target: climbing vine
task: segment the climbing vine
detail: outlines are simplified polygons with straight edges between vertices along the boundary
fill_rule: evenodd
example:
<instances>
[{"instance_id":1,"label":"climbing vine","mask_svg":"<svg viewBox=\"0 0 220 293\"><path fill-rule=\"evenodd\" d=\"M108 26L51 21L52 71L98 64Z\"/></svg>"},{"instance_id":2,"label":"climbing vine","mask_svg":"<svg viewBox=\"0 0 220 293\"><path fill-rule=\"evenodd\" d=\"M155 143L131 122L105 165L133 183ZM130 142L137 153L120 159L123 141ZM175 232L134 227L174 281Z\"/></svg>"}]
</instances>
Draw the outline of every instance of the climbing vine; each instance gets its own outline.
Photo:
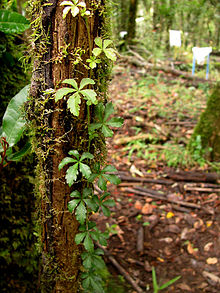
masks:
<instances>
[{"instance_id":1,"label":"climbing vine","mask_svg":"<svg viewBox=\"0 0 220 293\"><path fill-rule=\"evenodd\" d=\"M69 212L73 213L79 223L79 232L75 237L75 244L84 246L84 250L81 255L83 268L82 279L82 285L85 291L90 292L104 292L98 270L103 269L105 264L102 258L103 251L99 248L95 248L95 242L103 246L107 246L108 232L101 232L91 218L92 213L98 213L102 211L105 216L110 216L110 207L113 207L115 203L111 196L107 191L107 183L119 184L121 179L114 173L118 172L114 166L101 164L99 160L92 154L91 146L100 135L107 137L114 136L111 127L119 127L123 124L123 120L119 117L110 118L110 115L115 111L112 102L105 103L99 97L101 93L96 90L98 87L96 81L90 78L83 78L80 83L73 79L66 79L62 81L62 85L67 83L68 87L62 87L56 90L55 95L55 102L62 100L67 101L67 107L73 116L79 117L81 108L82 100L86 100L87 110L88 149L88 151L81 153L81 149L73 149L68 152L69 156L65 157L59 164L59 171L66 166L65 177L66 182L70 187L74 187L76 183L80 183L83 187L81 192L74 190L69 194L71 199L68 203L68 208ZM116 51L111 47L112 41L99 36L94 39L94 44L90 44L90 56L86 60L90 68L92 76L92 70L102 67L100 56L112 61L116 60ZM63 6L63 19L70 12L73 18L79 14L85 18L90 15L85 3L77 0L72 1L64 1L59 5ZM100 190L98 195L94 193L94 184L97 184ZM89 115L92 110L94 112L92 123ZM91 45L95 46L91 51Z\"/></svg>"}]
</instances>

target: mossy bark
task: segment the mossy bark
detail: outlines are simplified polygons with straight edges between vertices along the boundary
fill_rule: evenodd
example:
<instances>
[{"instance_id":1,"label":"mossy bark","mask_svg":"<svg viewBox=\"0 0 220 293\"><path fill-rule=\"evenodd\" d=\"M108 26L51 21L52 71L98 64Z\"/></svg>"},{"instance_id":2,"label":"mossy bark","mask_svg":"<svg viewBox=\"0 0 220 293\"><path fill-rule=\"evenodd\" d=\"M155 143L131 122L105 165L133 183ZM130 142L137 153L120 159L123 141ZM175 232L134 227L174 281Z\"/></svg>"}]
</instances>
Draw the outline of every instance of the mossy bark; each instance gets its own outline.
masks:
<instances>
[{"instance_id":1,"label":"mossy bark","mask_svg":"<svg viewBox=\"0 0 220 293\"><path fill-rule=\"evenodd\" d=\"M188 146L190 151L194 151L194 142L197 136L201 136L201 142L203 150L207 150L208 158L212 161L220 161L220 81L215 87L213 91L208 100L206 109L202 114L199 121L194 130L193 134L191 138ZM210 153L208 150L210 147L212 150Z\"/></svg>"},{"instance_id":2,"label":"mossy bark","mask_svg":"<svg viewBox=\"0 0 220 293\"><path fill-rule=\"evenodd\" d=\"M129 13L128 31L127 38L128 45L132 43L135 37L136 31L136 19L138 4L138 0L130 0Z\"/></svg>"},{"instance_id":3,"label":"mossy bark","mask_svg":"<svg viewBox=\"0 0 220 293\"><path fill-rule=\"evenodd\" d=\"M79 117L74 117L67 109L65 99L55 103L53 95L46 90L59 88L63 79L74 78L78 83L84 78L89 77L100 81L102 76L98 77L98 72L91 72L86 61L91 54L95 37L101 36L104 22L105 1L85 1L87 8L92 12L87 21L80 14L73 18L70 12L64 20L62 16L63 8L60 0L51 0L49 6L46 0L32 5L34 36L35 40L33 44L34 52L34 67L30 94L31 98L29 105L28 115L35 130L35 146L39 161L38 171L39 181L39 191L42 201L42 257L41 292L77 292L79 287L79 277L81 247L77 246L74 241L78 228L78 223L73 214L68 212L67 205L71 191L76 190L81 191L86 183L81 180L70 189L65 180L65 168L58 172L58 165L71 149L76 149L81 153L88 150L88 139L87 110L85 102L81 103Z\"/></svg>"}]
</instances>

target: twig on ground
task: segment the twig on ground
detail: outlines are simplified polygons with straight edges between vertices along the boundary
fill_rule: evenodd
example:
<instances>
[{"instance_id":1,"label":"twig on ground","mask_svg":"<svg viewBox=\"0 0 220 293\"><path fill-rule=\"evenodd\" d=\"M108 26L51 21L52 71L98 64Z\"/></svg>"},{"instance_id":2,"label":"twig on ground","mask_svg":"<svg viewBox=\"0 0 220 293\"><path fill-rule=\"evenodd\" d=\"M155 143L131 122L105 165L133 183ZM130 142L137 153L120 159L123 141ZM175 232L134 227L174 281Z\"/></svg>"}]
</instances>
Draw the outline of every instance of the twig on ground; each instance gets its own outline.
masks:
<instances>
[{"instance_id":1,"label":"twig on ground","mask_svg":"<svg viewBox=\"0 0 220 293\"><path fill-rule=\"evenodd\" d=\"M112 263L124 277L132 286L138 293L143 293L143 291L137 284L129 274L117 261L105 248L98 244L99 247L103 250L105 254Z\"/></svg>"}]
</instances>

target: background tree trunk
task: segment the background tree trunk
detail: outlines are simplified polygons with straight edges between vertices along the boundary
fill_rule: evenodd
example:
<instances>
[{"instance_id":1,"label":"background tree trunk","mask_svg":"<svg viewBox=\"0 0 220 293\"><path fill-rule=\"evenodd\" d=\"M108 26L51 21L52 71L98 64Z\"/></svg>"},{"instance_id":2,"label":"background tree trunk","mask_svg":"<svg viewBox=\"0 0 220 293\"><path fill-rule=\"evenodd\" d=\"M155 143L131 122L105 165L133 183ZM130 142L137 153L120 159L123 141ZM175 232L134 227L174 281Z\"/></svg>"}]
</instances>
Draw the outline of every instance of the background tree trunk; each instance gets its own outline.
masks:
<instances>
[{"instance_id":1,"label":"background tree trunk","mask_svg":"<svg viewBox=\"0 0 220 293\"><path fill-rule=\"evenodd\" d=\"M128 28L127 41L130 45L135 37L136 29L136 19L138 3L138 0L130 0L129 15Z\"/></svg>"},{"instance_id":2,"label":"background tree trunk","mask_svg":"<svg viewBox=\"0 0 220 293\"><path fill-rule=\"evenodd\" d=\"M206 110L202 114L189 143L189 149L193 151L195 146L196 137L200 134L202 147L208 154L209 152L211 157L209 159L212 161L220 161L220 83L218 83L214 89L211 95L208 100ZM212 148L211 154L209 151L208 153L208 148Z\"/></svg>"},{"instance_id":3,"label":"background tree trunk","mask_svg":"<svg viewBox=\"0 0 220 293\"><path fill-rule=\"evenodd\" d=\"M74 117L66 107L66 102L62 99L56 104L52 94L47 94L47 90L56 88L65 78L73 78L79 83L82 78L91 77L95 79L87 65L86 60L90 56L95 37L100 36L103 28L105 1L86 1L87 8L93 11L87 22L78 14L75 18L69 12L64 20L62 16L63 8L60 0L50 0L51 6L43 5L49 2L45 0L38 7L34 5L32 8L33 16L36 21L34 34L38 36L34 44L34 67L31 88L31 102L29 106L29 116L35 129L35 145L39 160L38 174L39 178L39 190L42 201L42 241L43 245L42 258L42 278L41 292L77 292L79 286L78 278L80 263L80 247L76 246L74 239L78 229L78 223L73 215L67 211L67 204L69 200L69 195L72 190L82 191L83 187L82 183L75 184L71 190L65 182L65 168L58 172L58 165L71 149L76 149L81 153L88 150L88 137L87 114L85 102L81 103L79 117ZM38 20L39 14L42 18Z\"/></svg>"}]
</instances>

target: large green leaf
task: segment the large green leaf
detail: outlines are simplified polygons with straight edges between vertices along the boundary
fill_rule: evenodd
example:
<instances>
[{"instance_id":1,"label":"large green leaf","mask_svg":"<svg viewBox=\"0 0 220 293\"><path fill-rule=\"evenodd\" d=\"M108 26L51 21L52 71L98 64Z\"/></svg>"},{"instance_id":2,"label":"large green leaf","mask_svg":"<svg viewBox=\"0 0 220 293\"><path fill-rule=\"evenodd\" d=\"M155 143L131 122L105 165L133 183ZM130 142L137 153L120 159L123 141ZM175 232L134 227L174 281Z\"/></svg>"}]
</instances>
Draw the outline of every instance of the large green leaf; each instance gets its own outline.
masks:
<instances>
[{"instance_id":1,"label":"large green leaf","mask_svg":"<svg viewBox=\"0 0 220 293\"><path fill-rule=\"evenodd\" d=\"M8 142L10 147L14 146L20 139L26 126L26 121L24 118L24 114L22 110L22 107L27 100L30 85L27 85L14 97L11 100L8 105L4 115L3 117L2 132L2 136L6 137L7 142Z\"/></svg>"},{"instance_id":2,"label":"large green leaf","mask_svg":"<svg viewBox=\"0 0 220 293\"><path fill-rule=\"evenodd\" d=\"M28 141L23 148L19 151L15 153L10 154L12 155L7 156L7 160L10 161L19 161L26 155L31 151L31 143Z\"/></svg>"},{"instance_id":3,"label":"large green leaf","mask_svg":"<svg viewBox=\"0 0 220 293\"><path fill-rule=\"evenodd\" d=\"M24 31L30 27L30 23L29 22L25 17L18 13L7 10L0 10L0 31L7 34L16 34L24 32Z\"/></svg>"}]
</instances>

